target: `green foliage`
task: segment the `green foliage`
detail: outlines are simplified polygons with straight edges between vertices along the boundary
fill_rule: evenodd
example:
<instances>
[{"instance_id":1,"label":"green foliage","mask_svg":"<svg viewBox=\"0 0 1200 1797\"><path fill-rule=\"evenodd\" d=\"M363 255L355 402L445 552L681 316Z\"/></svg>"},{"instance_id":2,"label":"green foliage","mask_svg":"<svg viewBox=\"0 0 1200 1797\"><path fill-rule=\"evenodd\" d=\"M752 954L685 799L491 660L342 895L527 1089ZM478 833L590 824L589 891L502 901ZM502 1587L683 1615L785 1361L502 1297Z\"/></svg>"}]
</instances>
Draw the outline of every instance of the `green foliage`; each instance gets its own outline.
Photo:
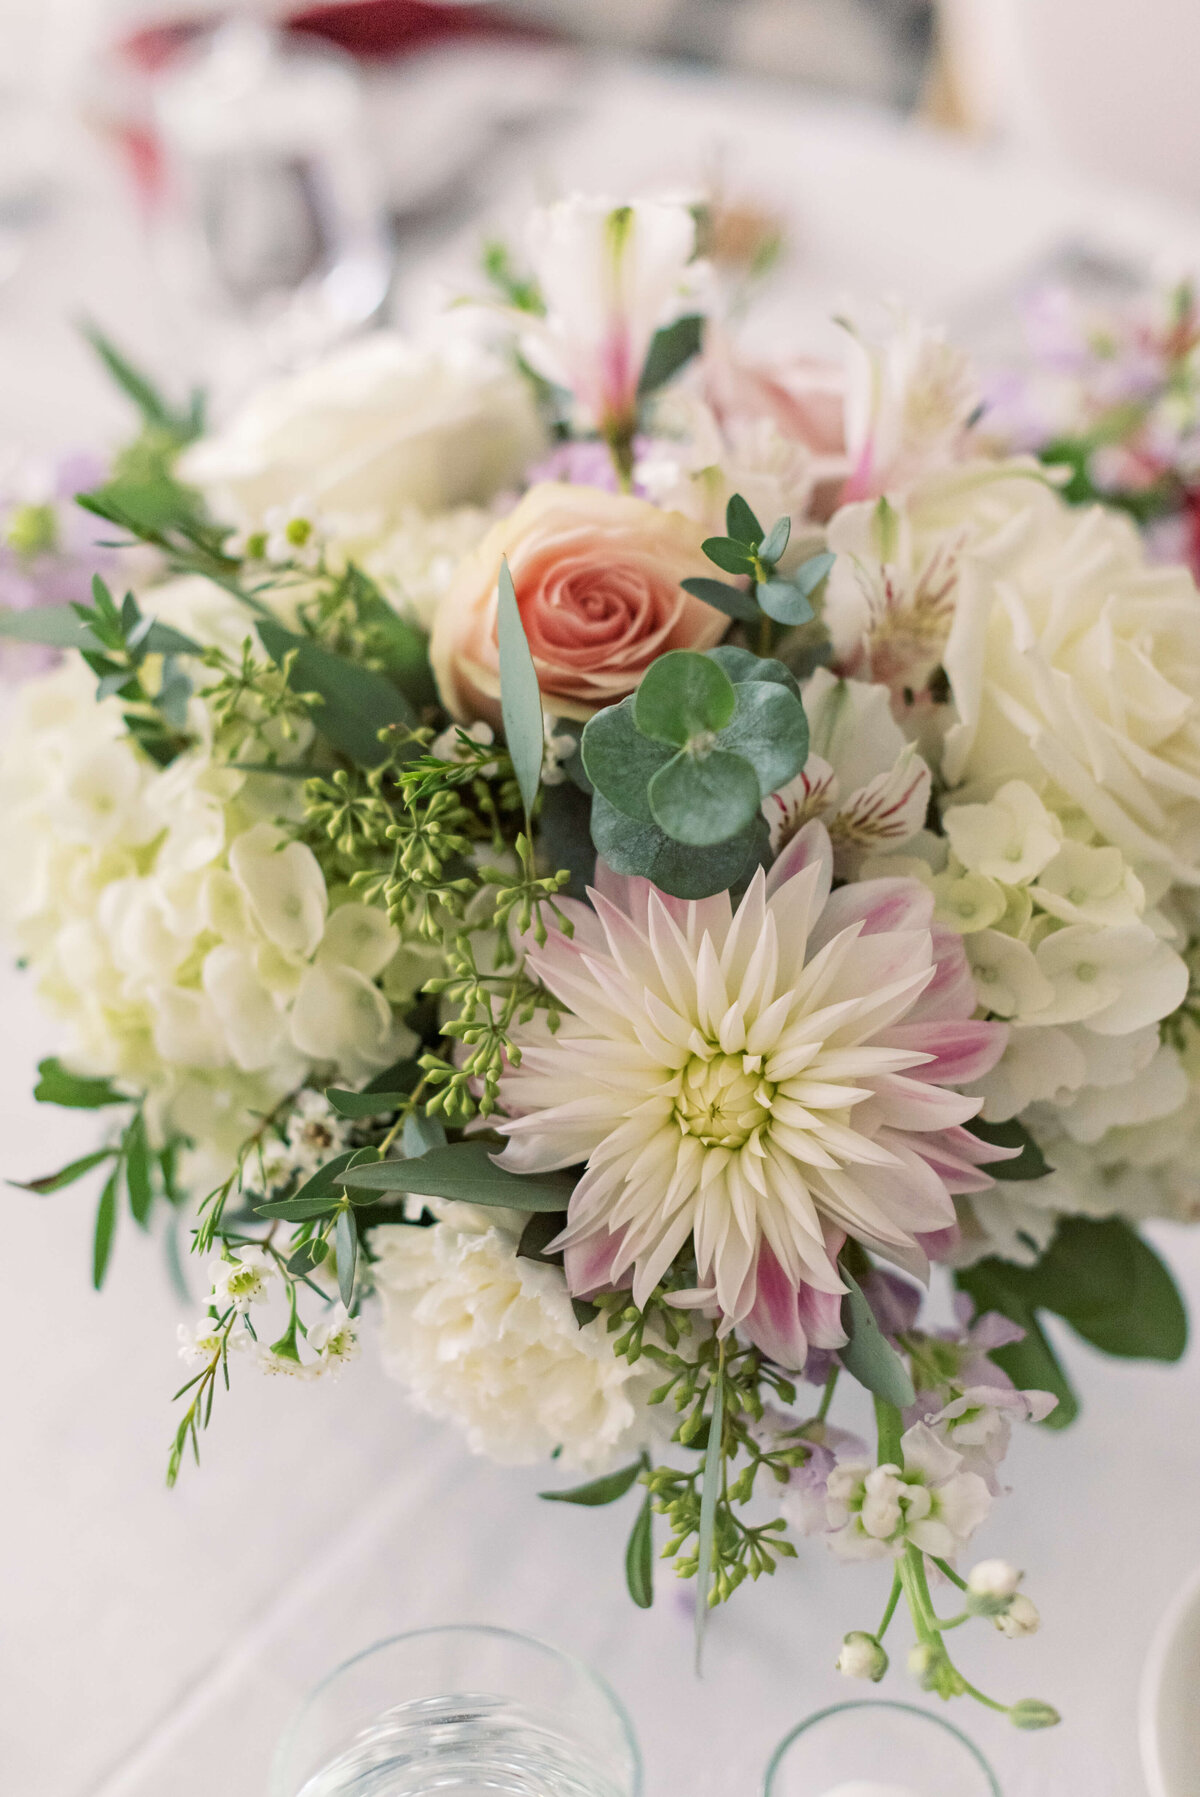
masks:
<instances>
[{"instance_id":1,"label":"green foliage","mask_svg":"<svg viewBox=\"0 0 1200 1797\"><path fill-rule=\"evenodd\" d=\"M527 821L531 815L540 783L544 749L544 727L538 679L526 637L507 560L503 560L499 574L497 628L502 717L510 757L523 802Z\"/></svg>"},{"instance_id":2,"label":"green foliage","mask_svg":"<svg viewBox=\"0 0 1200 1797\"><path fill-rule=\"evenodd\" d=\"M681 583L688 593L743 623L760 620L764 637L769 639L772 623L792 628L808 623L814 616L812 599L832 568L835 556L827 550L810 557L786 578L777 571L790 539L790 519L782 516L767 532L741 495L734 494L727 503L726 535L707 538L702 546L707 557L724 572L747 579L749 587L733 586L704 577L692 577Z\"/></svg>"},{"instance_id":3,"label":"green foliage","mask_svg":"<svg viewBox=\"0 0 1200 1797\"><path fill-rule=\"evenodd\" d=\"M129 1098L115 1089L108 1079L74 1074L64 1067L60 1061L52 1057L38 1063L38 1078L33 1095L36 1101L69 1108L93 1109L105 1106L130 1103Z\"/></svg>"},{"instance_id":4,"label":"green foliage","mask_svg":"<svg viewBox=\"0 0 1200 1797\"><path fill-rule=\"evenodd\" d=\"M147 375L133 364L97 326L85 323L83 334L116 384L133 403L141 415L144 427L158 432L173 441L178 449L202 434L204 426L204 400L200 391L193 391L185 409L177 409L168 402Z\"/></svg>"},{"instance_id":5,"label":"green foliage","mask_svg":"<svg viewBox=\"0 0 1200 1797\"><path fill-rule=\"evenodd\" d=\"M598 851L616 867L609 849L615 848L623 872L645 874L674 895L691 897L732 884L753 861L759 846L759 803L798 772L808 755L808 725L795 683L782 664L735 649L702 655L687 651L670 652L651 666L634 696L596 714L581 737L584 768L594 788L592 833ZM694 849L728 848L730 852L710 864L672 854L671 843Z\"/></svg>"},{"instance_id":6,"label":"green foliage","mask_svg":"<svg viewBox=\"0 0 1200 1797\"><path fill-rule=\"evenodd\" d=\"M513 267L510 248L501 240L493 239L483 244L482 265L484 273L503 299L516 310L526 312L533 316L542 316L545 312L545 304L536 281L533 277L517 274Z\"/></svg>"},{"instance_id":7,"label":"green foliage","mask_svg":"<svg viewBox=\"0 0 1200 1797\"><path fill-rule=\"evenodd\" d=\"M369 768L386 761L390 750L380 738L384 733L409 732L416 721L414 710L400 691L384 676L330 652L311 639L294 634L272 620L259 620L257 631L270 657L284 670L289 684L298 693L318 695L321 702L314 710L314 723L330 745L360 767Z\"/></svg>"},{"instance_id":8,"label":"green foliage","mask_svg":"<svg viewBox=\"0 0 1200 1797\"><path fill-rule=\"evenodd\" d=\"M108 1268L115 1235L118 1192L118 1179L115 1170L105 1183L97 1211L93 1243L92 1280L94 1288L98 1290L102 1287Z\"/></svg>"},{"instance_id":9,"label":"green foliage","mask_svg":"<svg viewBox=\"0 0 1200 1797\"><path fill-rule=\"evenodd\" d=\"M700 315L687 314L658 330L651 342L639 381L639 397L646 398L675 377L701 350L706 320Z\"/></svg>"},{"instance_id":10,"label":"green foliage","mask_svg":"<svg viewBox=\"0 0 1200 1797\"><path fill-rule=\"evenodd\" d=\"M496 1165L492 1157L497 1150L480 1141L471 1140L431 1149L416 1159L391 1160L356 1167L344 1181L351 1190L384 1191L454 1199L485 1205L497 1205L525 1211L565 1212L576 1181L570 1175L553 1173L518 1175Z\"/></svg>"},{"instance_id":11,"label":"green foliage","mask_svg":"<svg viewBox=\"0 0 1200 1797\"><path fill-rule=\"evenodd\" d=\"M88 1154L66 1165L54 1173L25 1181L9 1180L5 1182L16 1189L24 1190L41 1195L49 1194L73 1184L97 1166L111 1159L116 1150L111 1146Z\"/></svg>"},{"instance_id":12,"label":"green foliage","mask_svg":"<svg viewBox=\"0 0 1200 1797\"><path fill-rule=\"evenodd\" d=\"M628 1541L625 1563L627 1586L631 1597L637 1606L646 1610L653 1605L653 1499L648 1491L640 1508Z\"/></svg>"},{"instance_id":13,"label":"green foliage","mask_svg":"<svg viewBox=\"0 0 1200 1797\"><path fill-rule=\"evenodd\" d=\"M589 1507L604 1506L620 1499L633 1487L647 1463L643 1458L621 1469L570 1489L555 1491L546 1491L539 1494L545 1500Z\"/></svg>"},{"instance_id":14,"label":"green foliage","mask_svg":"<svg viewBox=\"0 0 1200 1797\"><path fill-rule=\"evenodd\" d=\"M882 1400L901 1410L915 1401L915 1393L911 1377L903 1361L881 1332L869 1305L856 1279L843 1264L839 1269L848 1289L842 1303L841 1320L849 1340L838 1352L841 1363L857 1381Z\"/></svg>"},{"instance_id":15,"label":"green foliage","mask_svg":"<svg viewBox=\"0 0 1200 1797\"><path fill-rule=\"evenodd\" d=\"M724 1480L724 1410L726 1385L724 1377L724 1350L723 1346L718 1364L718 1376L714 1382L712 1411L709 1420L701 1483L701 1497L697 1535L697 1579L695 1609L695 1651L696 1671L700 1672L702 1648L712 1589L717 1508Z\"/></svg>"},{"instance_id":16,"label":"green foliage","mask_svg":"<svg viewBox=\"0 0 1200 1797\"><path fill-rule=\"evenodd\" d=\"M347 1205L338 1210L335 1227L335 1248L339 1294L344 1305L349 1308L353 1301L358 1253L358 1232L353 1209Z\"/></svg>"}]
</instances>

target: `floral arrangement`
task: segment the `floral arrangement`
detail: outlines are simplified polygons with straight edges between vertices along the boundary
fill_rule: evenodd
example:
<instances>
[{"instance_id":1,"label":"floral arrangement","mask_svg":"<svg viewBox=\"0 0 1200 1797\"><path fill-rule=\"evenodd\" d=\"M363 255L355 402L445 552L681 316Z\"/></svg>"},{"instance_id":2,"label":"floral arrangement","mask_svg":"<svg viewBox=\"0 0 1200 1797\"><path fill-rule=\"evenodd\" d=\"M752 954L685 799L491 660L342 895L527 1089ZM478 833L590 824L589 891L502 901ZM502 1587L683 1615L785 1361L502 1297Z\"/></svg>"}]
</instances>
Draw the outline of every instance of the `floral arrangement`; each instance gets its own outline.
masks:
<instances>
[{"instance_id":1,"label":"floral arrangement","mask_svg":"<svg viewBox=\"0 0 1200 1797\"><path fill-rule=\"evenodd\" d=\"M736 347L688 207L574 198L532 220L528 274L492 250L493 294L426 343L375 334L262 391L211 434L105 351L147 420L140 442L80 504L154 559L138 593L6 614L4 633L63 653L20 691L0 768L8 843L2 901L21 953L68 1032L62 1058L40 1066L39 1100L106 1110L116 1121L92 1154L29 1185L44 1194L101 1170L93 1271L101 1284L122 1210L189 1230L208 1296L180 1345L190 1370L169 1463L173 1480L239 1362L310 1381L351 1360L372 1312L385 1364L424 1410L458 1423L473 1450L510 1463L548 1458L587 1477L546 1497L592 1507L639 1491L625 1568L634 1602L650 1605L656 1552L696 1585L697 1620L817 1535L842 1559L886 1562L883 1620L845 1635L839 1669L878 1680L900 1597L913 1618L912 1674L943 1698L966 1693L1033 1728L1058 1719L1047 1703L985 1697L951 1658L949 1629L974 1616L1017 1638L1038 1625L1016 1569L994 1558L958 1568L994 1501L1013 1424L1069 1422L1078 1404L1041 1324L1048 1311L1110 1354L1175 1359L1187 1330L1178 1294L1138 1223L1199 1214L1196 965L1200 876L1200 604L1189 572L1153 563L1131 517L1073 497L1054 470L997 446L966 358L905 317L879 342L848 330L846 368L752 362ZM832 1420L854 1386L871 1394L872 1444Z\"/></svg>"}]
</instances>

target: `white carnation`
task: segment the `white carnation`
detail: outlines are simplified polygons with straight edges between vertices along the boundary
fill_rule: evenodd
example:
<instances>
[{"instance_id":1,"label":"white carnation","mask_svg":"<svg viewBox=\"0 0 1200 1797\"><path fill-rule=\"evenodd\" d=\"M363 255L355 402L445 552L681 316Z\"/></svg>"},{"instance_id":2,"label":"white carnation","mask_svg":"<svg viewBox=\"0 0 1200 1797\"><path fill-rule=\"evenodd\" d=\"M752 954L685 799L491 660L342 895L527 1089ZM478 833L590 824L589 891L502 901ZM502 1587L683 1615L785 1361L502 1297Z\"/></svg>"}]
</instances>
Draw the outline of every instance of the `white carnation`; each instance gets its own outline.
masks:
<instances>
[{"instance_id":1,"label":"white carnation","mask_svg":"<svg viewBox=\"0 0 1200 1797\"><path fill-rule=\"evenodd\" d=\"M420 1409L458 1422L472 1451L509 1464L533 1463L559 1450L565 1467L601 1469L618 1456L634 1454L650 1434L645 1398L654 1383L646 1372L615 1356L602 1317L579 1328L560 1268L517 1256L523 1214L435 1200L429 1206L441 1219L431 1227L387 1226L374 1231L375 1279L383 1310L383 1358L387 1372L407 1386Z\"/></svg>"}]
</instances>

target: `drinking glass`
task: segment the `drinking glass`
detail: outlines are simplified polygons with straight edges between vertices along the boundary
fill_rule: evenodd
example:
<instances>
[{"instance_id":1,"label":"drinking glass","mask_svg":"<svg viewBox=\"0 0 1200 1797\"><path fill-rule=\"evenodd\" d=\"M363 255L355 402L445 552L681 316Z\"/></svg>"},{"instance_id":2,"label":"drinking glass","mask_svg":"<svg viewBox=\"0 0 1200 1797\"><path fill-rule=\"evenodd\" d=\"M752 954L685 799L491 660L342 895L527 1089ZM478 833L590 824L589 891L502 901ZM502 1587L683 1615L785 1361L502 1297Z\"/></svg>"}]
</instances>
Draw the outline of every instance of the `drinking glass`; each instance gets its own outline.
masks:
<instances>
[{"instance_id":1,"label":"drinking glass","mask_svg":"<svg viewBox=\"0 0 1200 1797\"><path fill-rule=\"evenodd\" d=\"M904 1704L880 1700L861 1700L833 1706L809 1717L783 1739L768 1764L762 1797L1001 1797L999 1784L978 1749L957 1728L932 1713Z\"/></svg>"},{"instance_id":2,"label":"drinking glass","mask_svg":"<svg viewBox=\"0 0 1200 1797\"><path fill-rule=\"evenodd\" d=\"M379 1643L339 1667L310 1696L280 1743L272 1768L270 1797L424 1797L433 1792L465 1797L641 1797L641 1761L632 1726L611 1689L583 1663L538 1640L498 1628L453 1625L412 1632Z\"/></svg>"}]
</instances>

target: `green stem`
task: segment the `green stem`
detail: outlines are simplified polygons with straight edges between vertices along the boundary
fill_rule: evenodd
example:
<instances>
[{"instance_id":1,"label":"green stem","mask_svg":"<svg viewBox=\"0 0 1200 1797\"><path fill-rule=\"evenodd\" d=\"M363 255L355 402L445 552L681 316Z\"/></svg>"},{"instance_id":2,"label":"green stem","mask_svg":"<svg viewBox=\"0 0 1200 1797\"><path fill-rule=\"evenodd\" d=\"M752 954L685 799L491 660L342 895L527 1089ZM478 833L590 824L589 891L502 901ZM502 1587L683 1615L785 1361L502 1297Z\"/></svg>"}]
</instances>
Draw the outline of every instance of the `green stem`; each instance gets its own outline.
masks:
<instances>
[{"instance_id":1,"label":"green stem","mask_svg":"<svg viewBox=\"0 0 1200 1797\"><path fill-rule=\"evenodd\" d=\"M964 1591L968 1589L967 1581L962 1578L949 1564L946 1560L931 1555L932 1562L943 1575L960 1590Z\"/></svg>"},{"instance_id":2,"label":"green stem","mask_svg":"<svg viewBox=\"0 0 1200 1797\"><path fill-rule=\"evenodd\" d=\"M876 1639L882 1641L895 1613L903 1587L900 1573L898 1568L894 1575L891 1593L880 1624L876 1632Z\"/></svg>"},{"instance_id":3,"label":"green stem","mask_svg":"<svg viewBox=\"0 0 1200 1797\"><path fill-rule=\"evenodd\" d=\"M813 1421L824 1424L828 1416L840 1372L840 1366L835 1363L831 1369L824 1387L820 1404Z\"/></svg>"},{"instance_id":4,"label":"green stem","mask_svg":"<svg viewBox=\"0 0 1200 1797\"><path fill-rule=\"evenodd\" d=\"M990 1709L1001 1714L1008 1714L1011 1707L989 1697L960 1675L963 1692Z\"/></svg>"},{"instance_id":5,"label":"green stem","mask_svg":"<svg viewBox=\"0 0 1200 1797\"><path fill-rule=\"evenodd\" d=\"M874 1402L877 1430L878 1452L877 1458L880 1465L889 1464L903 1468L901 1441L903 1419L899 1409L877 1395Z\"/></svg>"}]
</instances>

